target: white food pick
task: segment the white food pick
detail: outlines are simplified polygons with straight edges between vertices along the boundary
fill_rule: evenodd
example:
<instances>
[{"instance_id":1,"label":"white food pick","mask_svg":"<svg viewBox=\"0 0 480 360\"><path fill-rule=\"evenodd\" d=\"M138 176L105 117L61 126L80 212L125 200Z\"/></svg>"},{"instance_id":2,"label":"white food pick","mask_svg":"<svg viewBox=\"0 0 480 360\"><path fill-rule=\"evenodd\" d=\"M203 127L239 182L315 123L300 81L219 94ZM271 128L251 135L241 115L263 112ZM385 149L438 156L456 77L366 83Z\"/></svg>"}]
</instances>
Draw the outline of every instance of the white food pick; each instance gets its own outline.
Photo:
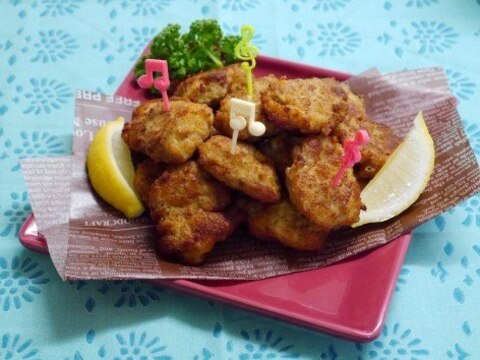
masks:
<instances>
[{"instance_id":1,"label":"white food pick","mask_svg":"<svg viewBox=\"0 0 480 360\"><path fill-rule=\"evenodd\" d=\"M255 111L256 103L236 98L232 98L230 101L230 120L229 124L233 131L231 145L231 153L235 155L238 136L239 132L245 128L248 120L248 131L253 136L261 136L265 133L266 129L264 124L255 120Z\"/></svg>"}]
</instances>

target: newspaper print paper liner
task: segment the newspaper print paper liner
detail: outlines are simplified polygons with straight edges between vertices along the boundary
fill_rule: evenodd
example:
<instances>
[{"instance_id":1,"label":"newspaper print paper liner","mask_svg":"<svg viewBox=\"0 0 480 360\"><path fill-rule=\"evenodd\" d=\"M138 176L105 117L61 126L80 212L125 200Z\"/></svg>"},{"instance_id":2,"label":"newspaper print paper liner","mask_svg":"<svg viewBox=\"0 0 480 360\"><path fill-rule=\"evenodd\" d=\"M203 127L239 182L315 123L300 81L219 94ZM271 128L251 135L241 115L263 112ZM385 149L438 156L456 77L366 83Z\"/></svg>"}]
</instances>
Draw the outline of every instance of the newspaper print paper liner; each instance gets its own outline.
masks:
<instances>
[{"instance_id":1,"label":"newspaper print paper liner","mask_svg":"<svg viewBox=\"0 0 480 360\"><path fill-rule=\"evenodd\" d=\"M466 137L443 71L439 68L428 68L383 75L374 70L348 80L354 92L364 96L369 117L392 127L398 135L403 137L409 129L417 112L422 110L435 144L436 152L436 165L429 185L416 203L401 215L385 223L368 225L355 229L344 229L331 233L327 246L321 252L301 252L285 248L278 244L257 241L247 234L241 233L224 242L219 243L202 266L190 266L173 263L158 257L154 247L156 234L147 216L129 221L96 196L90 187L85 170L85 153L95 132L103 123L120 115L129 121L132 109L139 104L138 100L98 94L86 91L77 91L76 98L73 156L50 159L25 159L22 164L39 230L47 239L53 261L63 279L167 279L171 278L253 280L321 267L385 244L444 211L479 191L480 187L480 172L473 152ZM259 59L257 75L270 73L296 77L295 66L283 67ZM315 68L308 68L298 72L298 77L316 76ZM133 85L127 83L126 93L140 94Z\"/></svg>"}]
</instances>

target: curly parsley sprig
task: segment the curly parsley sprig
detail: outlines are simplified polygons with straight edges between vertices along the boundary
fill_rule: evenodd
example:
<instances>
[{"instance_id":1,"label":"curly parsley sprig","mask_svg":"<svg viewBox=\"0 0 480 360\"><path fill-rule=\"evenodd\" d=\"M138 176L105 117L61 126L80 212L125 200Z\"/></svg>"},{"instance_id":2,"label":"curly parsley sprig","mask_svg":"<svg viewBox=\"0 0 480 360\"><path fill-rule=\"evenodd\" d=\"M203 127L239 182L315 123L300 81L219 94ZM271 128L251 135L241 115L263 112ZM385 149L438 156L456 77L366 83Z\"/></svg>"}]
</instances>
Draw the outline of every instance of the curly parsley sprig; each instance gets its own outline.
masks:
<instances>
[{"instance_id":1,"label":"curly parsley sprig","mask_svg":"<svg viewBox=\"0 0 480 360\"><path fill-rule=\"evenodd\" d=\"M229 35L224 37L218 21L207 19L194 21L190 26L189 32L181 35L181 26L178 24L169 24L158 34L154 38L151 45L150 53L140 59L136 65L134 71L137 78L145 73L145 60L150 58L167 60L169 68L169 75L172 82L177 83L190 75L196 74L200 72L222 67L238 61L235 56L234 49L236 45L240 40L240 36Z\"/></svg>"}]
</instances>

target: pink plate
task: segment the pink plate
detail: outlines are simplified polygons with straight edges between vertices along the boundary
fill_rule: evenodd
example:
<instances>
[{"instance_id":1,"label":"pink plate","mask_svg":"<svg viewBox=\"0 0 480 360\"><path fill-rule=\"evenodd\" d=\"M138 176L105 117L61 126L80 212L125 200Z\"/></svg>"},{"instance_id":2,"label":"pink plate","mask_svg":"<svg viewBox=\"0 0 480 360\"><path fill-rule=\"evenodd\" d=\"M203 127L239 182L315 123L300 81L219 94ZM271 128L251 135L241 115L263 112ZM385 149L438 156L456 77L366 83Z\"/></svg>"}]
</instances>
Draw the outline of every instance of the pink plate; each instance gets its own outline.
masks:
<instances>
[{"instance_id":1,"label":"pink plate","mask_svg":"<svg viewBox=\"0 0 480 360\"><path fill-rule=\"evenodd\" d=\"M209 298L306 327L361 342L373 340L380 334L391 297L412 235L407 234L379 248L323 268L256 281L220 281L158 280L153 283ZM289 77L334 77L340 80L346 80L350 75L262 56L258 56L256 76L272 73ZM47 245L42 235L38 233L32 214L26 221L20 230L19 237L22 244L33 251L48 253ZM118 95L145 101L145 91L136 86L133 76L130 72L117 91Z\"/></svg>"}]
</instances>

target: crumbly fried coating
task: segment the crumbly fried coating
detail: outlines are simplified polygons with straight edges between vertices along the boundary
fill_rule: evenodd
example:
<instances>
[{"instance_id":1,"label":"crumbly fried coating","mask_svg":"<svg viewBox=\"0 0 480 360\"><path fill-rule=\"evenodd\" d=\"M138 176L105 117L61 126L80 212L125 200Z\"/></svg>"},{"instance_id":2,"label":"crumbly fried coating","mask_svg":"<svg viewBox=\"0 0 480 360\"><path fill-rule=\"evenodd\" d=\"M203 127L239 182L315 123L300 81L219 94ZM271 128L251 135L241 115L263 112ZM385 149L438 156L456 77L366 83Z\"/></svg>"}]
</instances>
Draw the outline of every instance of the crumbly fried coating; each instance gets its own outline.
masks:
<instances>
[{"instance_id":1,"label":"crumbly fried coating","mask_svg":"<svg viewBox=\"0 0 480 360\"><path fill-rule=\"evenodd\" d=\"M159 251L165 256L172 258L179 259L187 264L198 265L205 261L207 254L212 251L216 243L224 240L233 233L236 228L241 221L242 215L232 207L222 212L212 212L200 210L194 210L190 207L180 211L172 211L157 224L157 230L164 234L159 240L157 244Z\"/></svg>"},{"instance_id":2,"label":"crumbly fried coating","mask_svg":"<svg viewBox=\"0 0 480 360\"><path fill-rule=\"evenodd\" d=\"M150 187L153 183L161 174L165 169L166 165L153 162L151 159L147 159L139 163L135 171L134 182L133 180L134 187L140 196L144 204L148 203L148 198L150 190Z\"/></svg>"},{"instance_id":3,"label":"crumbly fried coating","mask_svg":"<svg viewBox=\"0 0 480 360\"><path fill-rule=\"evenodd\" d=\"M346 112L344 118L346 120L353 120L362 121L367 119L367 115L363 98L353 93L349 86L346 84L342 83L342 87L347 94L347 107Z\"/></svg>"},{"instance_id":4,"label":"crumbly fried coating","mask_svg":"<svg viewBox=\"0 0 480 360\"><path fill-rule=\"evenodd\" d=\"M367 144L361 147L361 160L355 167L355 172L360 178L369 179L373 178L383 165L387 159L401 142L400 138L396 136L390 128L382 124L376 123L367 119L362 120L353 117L346 119L337 125L337 127L333 130L333 134L338 137L342 143L347 139L354 139L356 132L360 129L364 129L369 133L370 140Z\"/></svg>"},{"instance_id":5,"label":"crumbly fried coating","mask_svg":"<svg viewBox=\"0 0 480 360\"><path fill-rule=\"evenodd\" d=\"M199 264L204 261L206 254L212 250L216 242L226 239L234 230L241 220L241 214L234 209L226 209L231 200L229 189L213 178L194 161L190 161L183 164L169 167L157 178L151 186L148 198L148 207L160 236L157 246L164 255L180 259L188 264Z\"/></svg>"},{"instance_id":6,"label":"crumbly fried coating","mask_svg":"<svg viewBox=\"0 0 480 360\"><path fill-rule=\"evenodd\" d=\"M199 157L198 161L203 168L220 181L232 188L240 191L254 198L264 202L277 202L280 198L280 186L278 178L271 160L252 145L238 142L237 146L237 150L235 154L230 153L231 140L223 136L213 136L204 143L199 146Z\"/></svg>"},{"instance_id":7,"label":"crumbly fried coating","mask_svg":"<svg viewBox=\"0 0 480 360\"><path fill-rule=\"evenodd\" d=\"M279 132L275 125L269 122L263 110L261 101L260 100L260 96L268 87L271 84L279 80L273 75L254 79L254 95L252 101L256 102L256 111L255 120L263 123L266 127L266 132L261 138L250 135L248 127L240 131L238 137L240 140L251 141L256 141L262 138L273 136ZM226 96L220 103L220 107L215 114L215 118L214 125L216 129L226 136L231 137L233 132L230 126L230 102L231 98L237 98L245 100L248 100L247 92L245 86L240 90Z\"/></svg>"},{"instance_id":8,"label":"crumbly fried coating","mask_svg":"<svg viewBox=\"0 0 480 360\"><path fill-rule=\"evenodd\" d=\"M203 209L207 211L218 211L223 209L230 204L231 199L229 189L217 181L212 176L202 169L196 161L190 161L180 165L170 166L157 178L151 188L151 193L149 197L149 204L152 211L152 216L156 220L158 214L163 214L164 208L184 208L192 206L196 209Z\"/></svg>"},{"instance_id":9,"label":"crumbly fried coating","mask_svg":"<svg viewBox=\"0 0 480 360\"><path fill-rule=\"evenodd\" d=\"M211 107L216 108L221 100L228 94L238 91L246 86L246 76L245 71L241 68L239 64L233 64L221 68L212 70L194 75L186 79L177 86L174 96L179 97L191 102L205 104Z\"/></svg>"},{"instance_id":10,"label":"crumbly fried coating","mask_svg":"<svg viewBox=\"0 0 480 360\"><path fill-rule=\"evenodd\" d=\"M268 139L262 143L258 148L271 159L274 165L278 175L282 181L285 177L285 169L291 165L293 160L292 157L293 148L299 141L299 139L289 134L284 133L275 137Z\"/></svg>"},{"instance_id":11,"label":"crumbly fried coating","mask_svg":"<svg viewBox=\"0 0 480 360\"><path fill-rule=\"evenodd\" d=\"M274 204L265 204L259 203L253 200L245 201L240 206L248 215L248 226L249 230L255 237L265 240L274 240L278 241L284 245L299 250L320 250L325 244L329 229L324 228L314 225L298 212L286 197L279 202Z\"/></svg>"},{"instance_id":12,"label":"crumbly fried coating","mask_svg":"<svg viewBox=\"0 0 480 360\"><path fill-rule=\"evenodd\" d=\"M174 164L182 163L191 158L200 144L209 136L213 129L213 113L209 106L182 101L170 101L171 108L169 112L164 112L162 99L156 99L144 103L135 109L132 116L132 121L126 124L122 132L122 138L132 150L140 152L148 156L156 162L162 162Z\"/></svg>"},{"instance_id":13,"label":"crumbly fried coating","mask_svg":"<svg viewBox=\"0 0 480 360\"><path fill-rule=\"evenodd\" d=\"M340 168L343 151L341 144L333 137L312 136L303 139L300 144L295 147L293 157L293 165L286 170L286 183L290 199L294 206L308 219L316 225L326 228L334 228L342 226L348 226L358 221L360 210L362 206L360 198L360 187L351 169L347 170L342 178L340 184L334 189L331 184L332 180Z\"/></svg>"},{"instance_id":14,"label":"crumbly fried coating","mask_svg":"<svg viewBox=\"0 0 480 360\"><path fill-rule=\"evenodd\" d=\"M281 129L290 130L296 130L305 134L319 134L328 135L336 124L342 120L347 109L347 94L341 83L331 78L311 78L307 79L280 80L270 85L261 95L261 100L264 110L268 117L269 121Z\"/></svg>"}]
</instances>

